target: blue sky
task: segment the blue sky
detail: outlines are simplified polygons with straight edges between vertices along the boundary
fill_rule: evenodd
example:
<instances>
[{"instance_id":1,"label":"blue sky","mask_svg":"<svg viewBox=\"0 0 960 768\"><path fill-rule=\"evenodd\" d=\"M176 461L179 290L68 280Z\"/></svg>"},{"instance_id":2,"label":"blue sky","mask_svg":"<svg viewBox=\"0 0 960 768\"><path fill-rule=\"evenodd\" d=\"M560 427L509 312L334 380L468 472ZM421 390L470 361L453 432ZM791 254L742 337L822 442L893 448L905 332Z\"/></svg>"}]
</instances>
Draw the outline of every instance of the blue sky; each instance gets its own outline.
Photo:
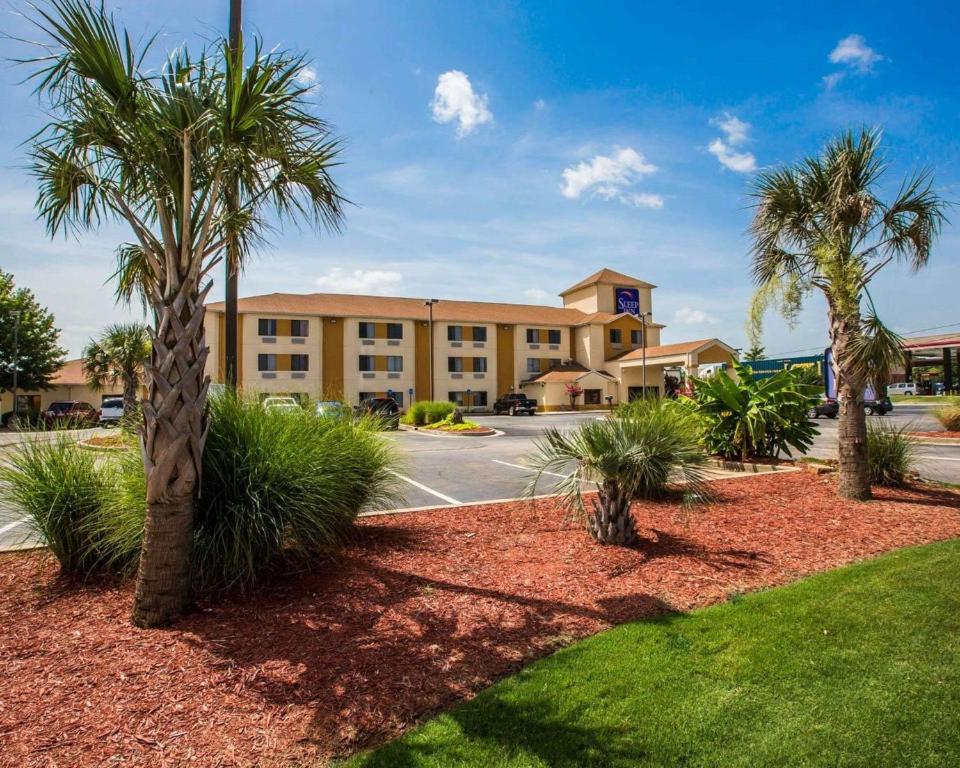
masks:
<instances>
[{"instance_id":1,"label":"blue sky","mask_svg":"<svg viewBox=\"0 0 960 768\"><path fill-rule=\"evenodd\" d=\"M846 126L881 125L890 162L888 185L892 195L904 173L932 166L941 193L960 201L960 70L954 56L960 9L956 3L897 4L882 2L751 4L352 2L246 0L245 30L279 46L309 53L318 110L347 141L337 179L352 202L342 236L286 229L246 268L241 293L342 291L556 304L558 291L600 267L610 266L656 284L654 319L667 324L664 342L717 336L736 346L746 345L743 324L752 289L748 274L748 183L756 169L801 158ZM108 280L116 244L130 238L120 225L74 239L50 241L33 213L34 184L24 169L23 141L44 119L18 67L0 68L0 263L54 310L71 354L106 323L127 315L113 305ZM929 269L915 276L895 266L875 282L874 297L886 321L903 333L955 322L960 235L952 224L944 231ZM107 2L134 32L161 30L160 50L210 38L226 26L227 0L150 2ZM792 331L775 315L767 320L764 342L770 354L822 348L826 342L823 304L814 296ZM28 32L15 3L0 15L0 29L15 36ZM5 57L23 55L24 48L4 38L0 52Z\"/></svg>"}]
</instances>

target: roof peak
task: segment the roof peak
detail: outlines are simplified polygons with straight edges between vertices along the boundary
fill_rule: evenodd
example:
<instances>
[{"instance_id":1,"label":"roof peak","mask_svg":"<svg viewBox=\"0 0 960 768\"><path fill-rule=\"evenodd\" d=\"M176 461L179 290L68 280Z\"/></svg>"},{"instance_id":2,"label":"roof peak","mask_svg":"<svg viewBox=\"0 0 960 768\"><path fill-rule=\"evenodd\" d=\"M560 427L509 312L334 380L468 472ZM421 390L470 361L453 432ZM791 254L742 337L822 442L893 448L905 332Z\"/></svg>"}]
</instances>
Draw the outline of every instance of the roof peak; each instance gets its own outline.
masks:
<instances>
[{"instance_id":1,"label":"roof peak","mask_svg":"<svg viewBox=\"0 0 960 768\"><path fill-rule=\"evenodd\" d=\"M572 292L597 284L622 284L650 288L655 288L656 286L647 282L623 273L604 267L586 278L562 291L559 295L564 296Z\"/></svg>"}]
</instances>

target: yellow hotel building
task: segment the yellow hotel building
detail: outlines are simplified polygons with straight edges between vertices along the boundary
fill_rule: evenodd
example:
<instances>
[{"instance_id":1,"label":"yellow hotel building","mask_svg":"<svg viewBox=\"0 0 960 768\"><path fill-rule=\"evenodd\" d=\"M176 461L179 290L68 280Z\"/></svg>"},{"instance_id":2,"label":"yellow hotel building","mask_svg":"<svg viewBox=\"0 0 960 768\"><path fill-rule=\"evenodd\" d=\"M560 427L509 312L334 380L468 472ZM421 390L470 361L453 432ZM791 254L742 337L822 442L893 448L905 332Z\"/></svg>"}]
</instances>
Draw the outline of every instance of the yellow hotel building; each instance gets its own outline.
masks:
<instances>
[{"instance_id":1,"label":"yellow hotel building","mask_svg":"<svg viewBox=\"0 0 960 768\"><path fill-rule=\"evenodd\" d=\"M432 325L426 299L334 294L272 294L242 298L239 302L239 348L238 382L246 392L304 395L314 399L342 399L351 405L369 397L391 394L403 408L418 399L447 399L478 410L490 408L499 395L519 391L537 400L542 411L568 409L567 384L576 383L584 391L577 404L582 408L604 408L639 394L645 376L648 391L663 394L665 371L682 368L694 376L704 364L729 363L737 352L719 339L702 339L678 344L660 345L661 324L654 321L652 311L653 284L604 268L562 292L563 307L463 301L441 299L432 305ZM221 302L208 305L205 333L210 350L207 370L213 381L224 381L224 306ZM645 324L635 313L647 313Z\"/></svg>"}]
</instances>

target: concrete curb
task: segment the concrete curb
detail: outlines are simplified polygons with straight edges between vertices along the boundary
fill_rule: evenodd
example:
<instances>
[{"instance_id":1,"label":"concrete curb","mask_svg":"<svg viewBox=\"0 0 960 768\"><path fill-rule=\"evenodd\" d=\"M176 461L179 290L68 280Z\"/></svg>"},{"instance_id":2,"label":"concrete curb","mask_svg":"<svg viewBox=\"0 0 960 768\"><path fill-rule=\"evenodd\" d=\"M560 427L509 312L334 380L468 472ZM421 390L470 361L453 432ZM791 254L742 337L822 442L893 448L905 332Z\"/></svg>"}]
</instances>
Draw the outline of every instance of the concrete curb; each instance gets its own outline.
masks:
<instances>
[{"instance_id":1,"label":"concrete curb","mask_svg":"<svg viewBox=\"0 0 960 768\"><path fill-rule=\"evenodd\" d=\"M784 461L779 464L772 464L749 462L744 462L715 458L711 458L709 462L712 465L724 470L743 473L744 474L756 474L776 472L780 472L798 469L797 465L792 462Z\"/></svg>"},{"instance_id":2,"label":"concrete curb","mask_svg":"<svg viewBox=\"0 0 960 768\"><path fill-rule=\"evenodd\" d=\"M400 431L415 432L415 433L428 435L432 437L451 437L458 438L471 437L476 438L504 436L505 432L491 428L489 432L479 433L447 432L415 427L408 425L400 425Z\"/></svg>"}]
</instances>

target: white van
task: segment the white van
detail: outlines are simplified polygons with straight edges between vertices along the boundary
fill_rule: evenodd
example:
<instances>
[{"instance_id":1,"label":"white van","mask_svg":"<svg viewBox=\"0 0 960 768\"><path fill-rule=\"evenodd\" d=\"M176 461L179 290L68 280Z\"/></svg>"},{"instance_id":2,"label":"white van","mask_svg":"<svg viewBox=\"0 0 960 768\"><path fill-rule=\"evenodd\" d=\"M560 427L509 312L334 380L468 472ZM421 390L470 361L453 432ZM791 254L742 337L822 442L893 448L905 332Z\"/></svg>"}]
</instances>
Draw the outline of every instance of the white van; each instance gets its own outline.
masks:
<instances>
[{"instance_id":1,"label":"white van","mask_svg":"<svg viewBox=\"0 0 960 768\"><path fill-rule=\"evenodd\" d=\"M887 390L888 395L906 395L917 396L917 385L912 382L899 382L888 385Z\"/></svg>"}]
</instances>

